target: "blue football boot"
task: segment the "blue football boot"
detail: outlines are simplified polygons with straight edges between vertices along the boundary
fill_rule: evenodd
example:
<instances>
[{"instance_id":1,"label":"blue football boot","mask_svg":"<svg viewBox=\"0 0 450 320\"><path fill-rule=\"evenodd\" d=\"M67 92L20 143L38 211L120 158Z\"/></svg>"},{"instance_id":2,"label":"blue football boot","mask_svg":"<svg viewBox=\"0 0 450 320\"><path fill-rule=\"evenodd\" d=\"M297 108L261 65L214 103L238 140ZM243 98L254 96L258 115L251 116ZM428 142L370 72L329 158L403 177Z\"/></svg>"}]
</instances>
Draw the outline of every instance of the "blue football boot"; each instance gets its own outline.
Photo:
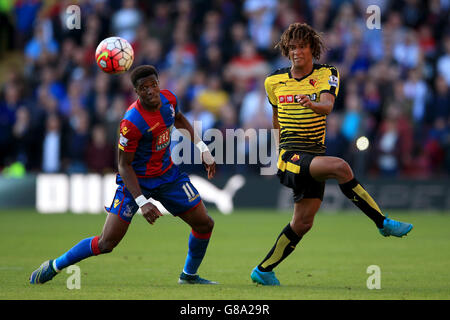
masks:
<instances>
[{"instance_id":1,"label":"blue football boot","mask_svg":"<svg viewBox=\"0 0 450 320\"><path fill-rule=\"evenodd\" d=\"M279 280L276 277L274 272L272 271L268 272L264 272L259 270L256 266L252 271L251 275L251 279L256 283L263 285L279 286L280 284Z\"/></svg>"},{"instance_id":2,"label":"blue football boot","mask_svg":"<svg viewBox=\"0 0 450 320\"><path fill-rule=\"evenodd\" d=\"M218 284L218 282L212 281L199 277L199 275L190 275L183 272L180 275L178 282L180 284Z\"/></svg>"},{"instance_id":3,"label":"blue football boot","mask_svg":"<svg viewBox=\"0 0 450 320\"><path fill-rule=\"evenodd\" d=\"M379 230L380 234L386 237L391 235L393 236L400 237L404 236L413 229L413 224L401 222L386 218L383 223L383 228L379 228Z\"/></svg>"},{"instance_id":4,"label":"blue football boot","mask_svg":"<svg viewBox=\"0 0 450 320\"><path fill-rule=\"evenodd\" d=\"M42 284L46 282L51 280L57 273L53 268L52 264L54 260L48 260L50 261L45 261L39 268L32 273L29 280L30 280L30 284Z\"/></svg>"}]
</instances>

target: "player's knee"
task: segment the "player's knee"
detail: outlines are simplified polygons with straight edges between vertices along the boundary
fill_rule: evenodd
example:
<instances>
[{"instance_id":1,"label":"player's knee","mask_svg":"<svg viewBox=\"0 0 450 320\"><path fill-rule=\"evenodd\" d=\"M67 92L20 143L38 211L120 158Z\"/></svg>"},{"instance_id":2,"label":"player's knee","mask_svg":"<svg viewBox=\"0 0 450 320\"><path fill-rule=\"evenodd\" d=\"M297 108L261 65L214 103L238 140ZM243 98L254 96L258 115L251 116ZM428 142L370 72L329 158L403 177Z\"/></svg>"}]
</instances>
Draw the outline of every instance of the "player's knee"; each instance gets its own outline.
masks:
<instances>
[{"instance_id":1,"label":"player's knee","mask_svg":"<svg viewBox=\"0 0 450 320\"><path fill-rule=\"evenodd\" d=\"M336 168L335 170L338 176L341 177L346 178L350 178L352 175L353 174L350 166L345 160L341 159L336 163Z\"/></svg>"},{"instance_id":2,"label":"player's knee","mask_svg":"<svg viewBox=\"0 0 450 320\"><path fill-rule=\"evenodd\" d=\"M115 247L116 247L118 243L117 241L105 240L99 239L98 246L99 249L102 254L108 253L112 252Z\"/></svg>"},{"instance_id":3,"label":"player's knee","mask_svg":"<svg viewBox=\"0 0 450 320\"><path fill-rule=\"evenodd\" d=\"M209 233L212 232L212 231L214 227L215 222L214 221L211 217L208 216L208 218L206 222L203 227L205 231L205 233Z\"/></svg>"},{"instance_id":4,"label":"player's knee","mask_svg":"<svg viewBox=\"0 0 450 320\"><path fill-rule=\"evenodd\" d=\"M201 233L211 233L214 227L214 221L211 217L207 216L209 217L202 223L198 225L193 228L196 232Z\"/></svg>"},{"instance_id":5,"label":"player's knee","mask_svg":"<svg viewBox=\"0 0 450 320\"><path fill-rule=\"evenodd\" d=\"M212 231L214 227L215 222L214 221L211 217L209 217L208 228L211 230L208 232L212 232Z\"/></svg>"}]
</instances>

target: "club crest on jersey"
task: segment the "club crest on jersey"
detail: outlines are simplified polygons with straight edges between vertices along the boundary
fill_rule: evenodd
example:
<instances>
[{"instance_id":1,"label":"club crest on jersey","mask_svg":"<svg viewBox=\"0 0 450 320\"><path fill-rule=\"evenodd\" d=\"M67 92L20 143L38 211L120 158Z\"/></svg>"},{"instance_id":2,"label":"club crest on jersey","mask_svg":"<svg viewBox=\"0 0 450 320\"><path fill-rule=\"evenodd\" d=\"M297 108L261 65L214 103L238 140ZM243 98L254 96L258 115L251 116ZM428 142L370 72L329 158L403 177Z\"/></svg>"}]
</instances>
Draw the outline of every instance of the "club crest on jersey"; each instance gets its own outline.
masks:
<instances>
[{"instance_id":1,"label":"club crest on jersey","mask_svg":"<svg viewBox=\"0 0 450 320\"><path fill-rule=\"evenodd\" d=\"M124 126L121 131L121 133L125 136L129 130L126 126Z\"/></svg>"},{"instance_id":2,"label":"club crest on jersey","mask_svg":"<svg viewBox=\"0 0 450 320\"><path fill-rule=\"evenodd\" d=\"M310 79L309 82L314 88L315 86L317 81L313 79Z\"/></svg>"}]
</instances>

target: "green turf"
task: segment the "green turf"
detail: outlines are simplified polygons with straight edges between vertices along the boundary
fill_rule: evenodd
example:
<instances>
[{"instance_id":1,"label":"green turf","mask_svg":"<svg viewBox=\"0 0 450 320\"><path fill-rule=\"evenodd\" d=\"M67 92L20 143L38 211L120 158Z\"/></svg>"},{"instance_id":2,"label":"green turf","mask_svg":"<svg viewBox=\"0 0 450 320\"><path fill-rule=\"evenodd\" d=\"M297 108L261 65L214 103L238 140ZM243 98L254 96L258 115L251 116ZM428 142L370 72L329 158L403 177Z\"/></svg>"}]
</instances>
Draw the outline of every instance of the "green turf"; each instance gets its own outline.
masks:
<instances>
[{"instance_id":1,"label":"green turf","mask_svg":"<svg viewBox=\"0 0 450 320\"><path fill-rule=\"evenodd\" d=\"M278 287L264 287L253 284L249 276L252 269L266 254L273 244L278 234L290 219L290 214L258 210L236 211L231 215L225 216L211 210L211 215L217 223L204 261L199 271L201 276L221 282L219 286L181 286L176 283L183 265L187 250L187 240L190 229L179 219L164 215L153 227L140 216L136 216L121 244L110 254L90 258L77 264L81 269L81 289L68 290L66 284L69 275L64 271L45 285L29 285L29 274L45 260L59 256L81 239L101 233L105 215L78 215L72 214L42 215L32 211L0 212L0 299L211 299L215 300L270 299L450 299L450 214L416 212L412 213L392 212L391 217L413 223L415 227L407 238L385 238L380 235L372 222L359 212L344 212L333 214L319 212L313 228L286 260L275 269L282 286ZM381 290L369 290L365 284L370 275L366 272L368 265L378 265L381 269Z\"/></svg>"}]
</instances>

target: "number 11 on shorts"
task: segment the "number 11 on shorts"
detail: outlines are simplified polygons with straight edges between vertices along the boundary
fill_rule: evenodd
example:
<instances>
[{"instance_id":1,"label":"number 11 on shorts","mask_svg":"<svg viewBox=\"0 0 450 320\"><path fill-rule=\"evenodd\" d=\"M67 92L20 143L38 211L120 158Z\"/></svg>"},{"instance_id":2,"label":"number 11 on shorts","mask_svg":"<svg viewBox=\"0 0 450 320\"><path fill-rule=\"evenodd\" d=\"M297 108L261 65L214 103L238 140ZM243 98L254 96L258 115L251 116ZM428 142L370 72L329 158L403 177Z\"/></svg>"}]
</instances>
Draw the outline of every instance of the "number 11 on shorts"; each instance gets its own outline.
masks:
<instances>
[{"instance_id":1,"label":"number 11 on shorts","mask_svg":"<svg viewBox=\"0 0 450 320\"><path fill-rule=\"evenodd\" d=\"M195 193L192 189L189 183L185 183L182 187L187 196L189 201L193 201L196 197L197 199L198 194Z\"/></svg>"}]
</instances>

